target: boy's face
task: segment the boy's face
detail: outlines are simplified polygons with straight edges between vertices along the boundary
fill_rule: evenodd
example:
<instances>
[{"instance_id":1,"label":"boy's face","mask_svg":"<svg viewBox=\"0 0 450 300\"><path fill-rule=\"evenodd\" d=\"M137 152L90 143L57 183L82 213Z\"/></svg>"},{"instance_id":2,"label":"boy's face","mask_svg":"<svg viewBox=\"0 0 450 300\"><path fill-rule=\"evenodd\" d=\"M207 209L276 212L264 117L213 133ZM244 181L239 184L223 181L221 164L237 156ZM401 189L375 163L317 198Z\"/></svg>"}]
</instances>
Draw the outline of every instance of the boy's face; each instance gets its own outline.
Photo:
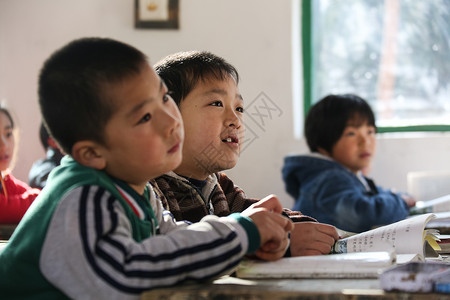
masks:
<instances>
[{"instance_id":1,"label":"boy's face","mask_svg":"<svg viewBox=\"0 0 450 300\"><path fill-rule=\"evenodd\" d=\"M6 114L0 111L0 171L5 171L9 166L12 160L14 151L15 140L13 132L12 124L10 120Z\"/></svg>"},{"instance_id":2,"label":"boy's face","mask_svg":"<svg viewBox=\"0 0 450 300\"><path fill-rule=\"evenodd\" d=\"M182 159L183 129L183 123L176 104L168 94L167 88L158 75L147 64L140 74L111 87L108 93L116 100L117 110L105 127L106 142L103 152L106 163L105 171L112 176L127 182L140 194L149 180L172 170L178 166Z\"/></svg>"},{"instance_id":3,"label":"boy's face","mask_svg":"<svg viewBox=\"0 0 450 300\"><path fill-rule=\"evenodd\" d=\"M367 122L356 126L354 122L350 121L345 128L339 140L333 145L332 150L331 157L355 173L369 167L370 163L375 151L376 142L375 135L375 127L367 124Z\"/></svg>"},{"instance_id":4,"label":"boy's face","mask_svg":"<svg viewBox=\"0 0 450 300\"><path fill-rule=\"evenodd\" d=\"M183 149L183 159L180 167L174 171L178 174L202 180L212 173L232 168L237 163L243 139L244 126L242 122L243 112L243 101L235 81L231 76L224 80L216 80L200 81L188 95L181 101L180 109L184 124L185 134L185 141Z\"/></svg>"}]
</instances>

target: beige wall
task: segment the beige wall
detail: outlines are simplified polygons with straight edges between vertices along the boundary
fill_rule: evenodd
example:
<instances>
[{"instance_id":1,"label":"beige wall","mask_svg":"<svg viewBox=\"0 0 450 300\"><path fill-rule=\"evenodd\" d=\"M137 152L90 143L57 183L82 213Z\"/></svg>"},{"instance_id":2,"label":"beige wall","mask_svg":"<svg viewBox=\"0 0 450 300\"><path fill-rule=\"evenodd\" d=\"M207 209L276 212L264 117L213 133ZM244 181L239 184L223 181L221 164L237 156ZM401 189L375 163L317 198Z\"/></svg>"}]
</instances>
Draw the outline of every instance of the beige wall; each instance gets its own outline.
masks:
<instances>
[{"instance_id":1,"label":"beige wall","mask_svg":"<svg viewBox=\"0 0 450 300\"><path fill-rule=\"evenodd\" d=\"M280 173L283 156L289 153L306 151L304 140L294 140L293 119L293 90L301 95L300 79L293 82L296 61L292 59L293 50L292 36L296 36L292 29L292 7L298 7L298 1L240 0L180 0L180 29L175 31L169 30L135 30L133 22L133 0L80 0L76 1L62 0L0 0L0 99L6 99L15 114L21 130L20 148L14 174L25 182L31 163L44 155L38 140L38 128L40 119L37 101L37 76L43 61L55 50L74 38L86 36L105 36L131 43L147 53L153 62L171 53L183 50L208 50L224 57L238 68L242 79L240 87L246 103L261 104L261 91L279 108L271 119L266 118L263 127L249 117L245 122L253 132L250 136L255 138L246 148L237 167L228 173L251 197L261 197L272 192L280 195L285 206L291 206L292 200L285 194ZM380 184L406 189L406 172L414 170L444 170L449 168L450 143L448 133L429 136L384 136L379 138L379 147L372 175Z\"/></svg>"}]
</instances>

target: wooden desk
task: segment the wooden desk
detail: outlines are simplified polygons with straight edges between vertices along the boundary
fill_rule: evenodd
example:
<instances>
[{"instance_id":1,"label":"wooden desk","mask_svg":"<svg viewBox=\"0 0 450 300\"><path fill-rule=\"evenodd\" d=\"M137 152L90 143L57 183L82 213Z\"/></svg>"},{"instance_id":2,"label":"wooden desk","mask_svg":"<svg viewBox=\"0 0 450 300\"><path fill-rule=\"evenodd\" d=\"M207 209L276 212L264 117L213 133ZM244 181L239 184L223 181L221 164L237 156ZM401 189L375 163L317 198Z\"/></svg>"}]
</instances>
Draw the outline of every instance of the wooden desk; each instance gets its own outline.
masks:
<instances>
[{"instance_id":1,"label":"wooden desk","mask_svg":"<svg viewBox=\"0 0 450 300\"><path fill-rule=\"evenodd\" d=\"M294 279L276 280L272 279L260 280L246 280L225 276L214 281L201 284L197 284L189 283L170 288L157 289L143 293L141 299L145 300L156 299L227 299L244 299L249 300L254 299L269 300L284 299L282 300L303 299L315 299L319 300L330 299L336 300L347 299L355 300L360 299L382 299L437 300L450 299L449 294L394 293L392 292L388 293L383 291L380 287L378 279Z\"/></svg>"}]
</instances>

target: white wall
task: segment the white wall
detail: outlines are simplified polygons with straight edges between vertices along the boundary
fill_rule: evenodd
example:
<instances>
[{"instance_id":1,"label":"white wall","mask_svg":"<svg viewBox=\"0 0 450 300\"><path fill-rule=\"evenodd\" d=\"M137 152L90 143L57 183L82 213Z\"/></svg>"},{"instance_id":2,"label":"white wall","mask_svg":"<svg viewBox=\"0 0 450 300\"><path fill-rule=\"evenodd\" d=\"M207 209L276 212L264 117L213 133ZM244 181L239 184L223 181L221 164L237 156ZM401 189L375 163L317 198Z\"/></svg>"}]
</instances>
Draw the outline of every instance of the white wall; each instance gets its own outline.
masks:
<instances>
[{"instance_id":1,"label":"white wall","mask_svg":"<svg viewBox=\"0 0 450 300\"><path fill-rule=\"evenodd\" d=\"M185 50L208 50L224 57L238 68L242 79L240 86L245 102L249 104L263 92L279 107L279 111L260 128L248 117L246 124L258 137L245 150L237 167L228 172L235 182L246 190L249 196L260 197L273 192L280 195L285 206L291 206L292 200L285 194L280 173L283 156L291 152L306 152L305 141L293 139L292 88L301 88L299 79L293 86L292 79L291 1L247 0L180 0L180 29L175 31L169 30L134 30L133 12L134 0L38 0L0 0L0 99L6 99L15 114L21 130L20 148L14 174L25 182L31 163L44 155L38 139L38 129L40 118L37 101L37 75L44 60L56 49L73 39L85 36L103 36L115 38L134 45L146 52L154 63L169 53ZM445 133L428 137L380 137L378 151L372 175L382 185L406 189L406 173L411 170L444 170L449 168L450 136Z\"/></svg>"}]
</instances>

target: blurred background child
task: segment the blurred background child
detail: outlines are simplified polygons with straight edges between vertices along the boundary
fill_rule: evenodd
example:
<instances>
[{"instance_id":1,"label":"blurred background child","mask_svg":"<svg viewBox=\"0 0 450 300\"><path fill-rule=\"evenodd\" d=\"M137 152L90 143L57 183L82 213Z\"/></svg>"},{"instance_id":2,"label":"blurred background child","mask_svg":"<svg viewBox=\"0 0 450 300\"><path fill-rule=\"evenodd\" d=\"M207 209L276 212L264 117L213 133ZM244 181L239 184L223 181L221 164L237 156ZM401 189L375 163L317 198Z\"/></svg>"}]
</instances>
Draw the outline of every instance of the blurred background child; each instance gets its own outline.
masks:
<instances>
[{"instance_id":1,"label":"blurred background child","mask_svg":"<svg viewBox=\"0 0 450 300\"><path fill-rule=\"evenodd\" d=\"M40 128L39 134L41 143L43 147L46 152L46 157L35 162L30 169L28 183L32 187L43 189L47 181L48 176L52 169L60 164L61 159L64 155L60 150L57 144L54 140L48 133L48 132L42 122Z\"/></svg>"},{"instance_id":2,"label":"blurred background child","mask_svg":"<svg viewBox=\"0 0 450 300\"><path fill-rule=\"evenodd\" d=\"M20 220L39 193L39 189L34 189L30 187L25 183L15 178L11 173L11 169L13 165L15 150L15 125L11 114L7 108L2 105L0 107L0 161L1 181L0 204L0 224L17 224Z\"/></svg>"},{"instance_id":3,"label":"blurred background child","mask_svg":"<svg viewBox=\"0 0 450 300\"><path fill-rule=\"evenodd\" d=\"M286 157L282 172L287 192L295 198L294 209L302 212L315 218L320 222L331 224L343 230L354 232L360 232L369 230L373 227L392 223L405 218L409 213L409 207L414 206L415 200L405 193L398 193L376 186L373 181L365 176L364 172L368 169L375 152L376 144L376 133L375 118L372 110L365 100L355 95L328 95L313 106L308 113L305 124L305 134L308 146L312 153L305 155Z\"/></svg>"}]
</instances>

